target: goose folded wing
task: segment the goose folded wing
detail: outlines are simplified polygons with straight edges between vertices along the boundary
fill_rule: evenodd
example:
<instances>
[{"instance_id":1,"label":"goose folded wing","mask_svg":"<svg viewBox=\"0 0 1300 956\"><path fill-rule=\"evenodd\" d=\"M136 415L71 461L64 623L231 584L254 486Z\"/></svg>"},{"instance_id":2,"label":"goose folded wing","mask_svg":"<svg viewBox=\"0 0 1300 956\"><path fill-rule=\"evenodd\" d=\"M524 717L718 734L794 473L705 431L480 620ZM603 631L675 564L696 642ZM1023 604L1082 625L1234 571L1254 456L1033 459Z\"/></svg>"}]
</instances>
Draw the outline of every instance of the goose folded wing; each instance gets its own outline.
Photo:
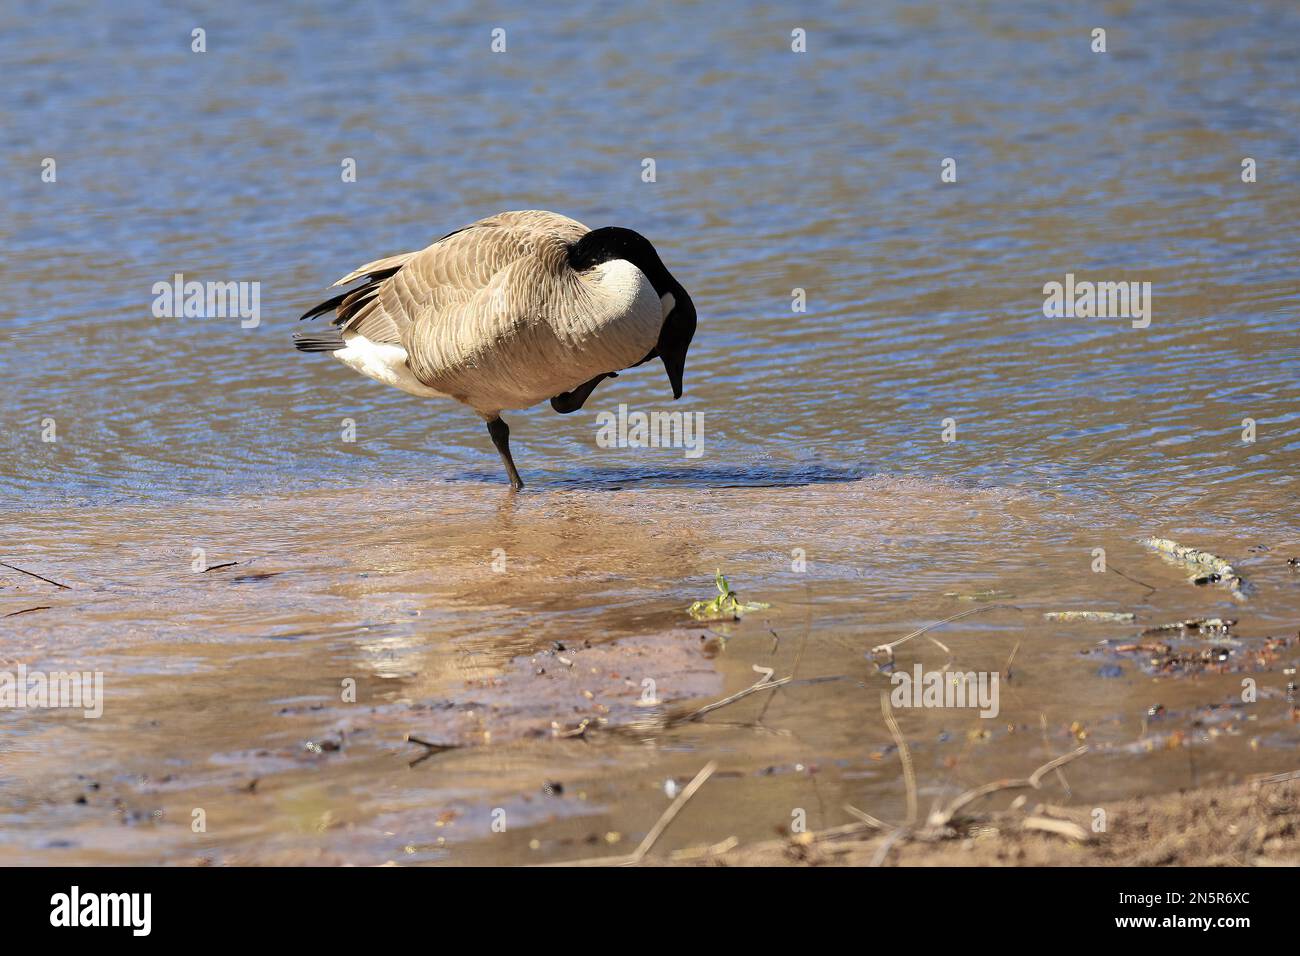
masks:
<instances>
[{"instance_id":1,"label":"goose folded wing","mask_svg":"<svg viewBox=\"0 0 1300 956\"><path fill-rule=\"evenodd\" d=\"M447 235L419 252L380 260L354 271L353 277L365 277L367 282L317 308L319 313L336 308L335 325L377 342L405 344L415 326L436 324L441 317L449 316L488 287L503 271L522 260L536 261L539 269L562 269L564 248L588 230L579 222L541 210L498 214Z\"/></svg>"}]
</instances>

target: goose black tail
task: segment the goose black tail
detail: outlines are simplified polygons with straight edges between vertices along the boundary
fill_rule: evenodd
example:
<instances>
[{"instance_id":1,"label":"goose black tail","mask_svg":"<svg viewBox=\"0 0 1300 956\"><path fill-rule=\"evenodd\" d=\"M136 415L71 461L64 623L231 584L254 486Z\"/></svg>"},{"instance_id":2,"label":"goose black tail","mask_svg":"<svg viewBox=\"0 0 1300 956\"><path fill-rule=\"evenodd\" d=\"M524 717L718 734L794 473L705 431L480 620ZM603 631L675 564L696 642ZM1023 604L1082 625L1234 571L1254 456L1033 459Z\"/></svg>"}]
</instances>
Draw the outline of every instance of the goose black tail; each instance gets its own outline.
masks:
<instances>
[{"instance_id":1,"label":"goose black tail","mask_svg":"<svg viewBox=\"0 0 1300 956\"><path fill-rule=\"evenodd\" d=\"M332 352L345 348L346 344L340 331L336 328L331 327L326 329L296 332L293 336L294 344L298 350L306 352Z\"/></svg>"}]
</instances>

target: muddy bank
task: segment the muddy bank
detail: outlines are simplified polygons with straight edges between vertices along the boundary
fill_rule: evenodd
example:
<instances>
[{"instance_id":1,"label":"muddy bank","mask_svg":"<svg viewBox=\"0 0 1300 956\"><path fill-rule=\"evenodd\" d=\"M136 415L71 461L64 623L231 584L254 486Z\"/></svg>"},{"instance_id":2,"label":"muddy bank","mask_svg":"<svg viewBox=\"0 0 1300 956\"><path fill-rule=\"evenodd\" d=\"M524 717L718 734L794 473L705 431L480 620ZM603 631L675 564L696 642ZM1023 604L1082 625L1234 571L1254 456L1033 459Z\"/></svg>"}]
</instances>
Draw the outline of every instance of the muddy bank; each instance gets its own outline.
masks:
<instances>
[{"instance_id":1,"label":"muddy bank","mask_svg":"<svg viewBox=\"0 0 1300 956\"><path fill-rule=\"evenodd\" d=\"M682 864L732 866L868 866L1300 866L1300 781L1260 782L1120 801L1104 806L1107 830L1093 831L1093 809L1055 806L1033 798L1018 809L983 814L969 820L949 838L929 841L899 840L887 849L888 836L873 833L813 834L726 849L703 846L680 851L666 862Z\"/></svg>"},{"instance_id":2,"label":"muddy bank","mask_svg":"<svg viewBox=\"0 0 1300 956\"><path fill-rule=\"evenodd\" d=\"M1297 736L1295 527L1281 518L1207 526L1197 508L1169 509L1158 533L1228 557L1254 590L1244 603L1217 585L1199 586L1140 542L1152 529L1108 505L1028 491L921 479L788 479L778 484L712 489L599 485L510 496L492 484L395 484L294 494L0 514L1 559L66 587L0 567L3 669L102 671L104 715L92 720L66 711L0 710L0 859L7 863L559 863L636 847L705 764L718 768L653 850L657 858L733 836L748 846L788 831L795 813L816 833L853 822L845 803L897 822L909 805L895 737L882 719L879 697L897 671L949 669L1002 675L997 716L960 708L910 708L894 714L911 756L922 807L1088 745L1087 772L1067 770L1069 806L1098 806L1146 794L1224 785L1293 767ZM765 604L737 621L692 622L687 609L713 597L719 567L745 603ZM688 715L743 692L768 672L774 685L687 721ZM1094 548L1106 547L1106 572L1094 571ZM892 662L871 650L893 644Z\"/></svg>"}]
</instances>

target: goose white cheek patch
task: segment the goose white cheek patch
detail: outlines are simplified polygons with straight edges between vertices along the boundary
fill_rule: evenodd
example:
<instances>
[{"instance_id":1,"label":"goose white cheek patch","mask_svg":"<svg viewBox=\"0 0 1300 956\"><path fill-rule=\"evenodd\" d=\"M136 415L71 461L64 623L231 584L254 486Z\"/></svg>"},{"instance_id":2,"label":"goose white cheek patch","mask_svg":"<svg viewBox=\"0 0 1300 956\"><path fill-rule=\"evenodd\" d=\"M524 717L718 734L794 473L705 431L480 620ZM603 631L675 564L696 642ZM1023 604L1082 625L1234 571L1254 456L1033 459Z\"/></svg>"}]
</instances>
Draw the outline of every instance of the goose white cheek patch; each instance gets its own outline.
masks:
<instances>
[{"instance_id":1,"label":"goose white cheek patch","mask_svg":"<svg viewBox=\"0 0 1300 956\"><path fill-rule=\"evenodd\" d=\"M675 306L675 299L672 293L666 293L661 297L662 317L665 319Z\"/></svg>"}]
</instances>

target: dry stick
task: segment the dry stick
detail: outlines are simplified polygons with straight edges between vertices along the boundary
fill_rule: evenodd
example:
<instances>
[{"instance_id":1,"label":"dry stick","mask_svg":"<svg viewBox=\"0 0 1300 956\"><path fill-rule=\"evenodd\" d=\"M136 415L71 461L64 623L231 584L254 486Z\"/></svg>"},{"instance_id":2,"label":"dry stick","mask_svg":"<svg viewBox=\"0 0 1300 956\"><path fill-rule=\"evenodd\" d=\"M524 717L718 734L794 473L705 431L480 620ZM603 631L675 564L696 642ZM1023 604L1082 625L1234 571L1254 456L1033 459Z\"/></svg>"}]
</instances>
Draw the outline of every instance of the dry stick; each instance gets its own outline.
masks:
<instances>
[{"instance_id":1,"label":"dry stick","mask_svg":"<svg viewBox=\"0 0 1300 956\"><path fill-rule=\"evenodd\" d=\"M812 627L812 598L809 584L804 581L805 595L808 599L804 633L789 676L792 680L797 674L801 661ZM756 723L761 725L768 709L776 695L772 694L765 702L757 718Z\"/></svg>"},{"instance_id":2,"label":"dry stick","mask_svg":"<svg viewBox=\"0 0 1300 956\"><path fill-rule=\"evenodd\" d=\"M882 691L880 696L882 713L898 748L906 782L908 813L905 827L910 828L915 824L917 815L917 787L909 750L890 708L887 692Z\"/></svg>"},{"instance_id":3,"label":"dry stick","mask_svg":"<svg viewBox=\"0 0 1300 956\"><path fill-rule=\"evenodd\" d=\"M669 826L684 806L712 775L717 767L717 761L709 761L686 786L660 817L637 848L630 854L622 856L602 857L542 864L544 866L631 866L640 863Z\"/></svg>"},{"instance_id":4,"label":"dry stick","mask_svg":"<svg viewBox=\"0 0 1300 956\"><path fill-rule=\"evenodd\" d=\"M871 648L871 653L887 652L892 660L894 648L937 627L989 610L997 608L1008 608L1018 610L1023 610L1015 605L1005 604L989 604L967 610L922 627L895 641Z\"/></svg>"},{"instance_id":5,"label":"dry stick","mask_svg":"<svg viewBox=\"0 0 1300 956\"><path fill-rule=\"evenodd\" d=\"M876 828L864 821L863 822L846 824L835 827L813 832L812 837L813 842L819 842L836 839L843 837L859 835Z\"/></svg>"},{"instance_id":6,"label":"dry stick","mask_svg":"<svg viewBox=\"0 0 1300 956\"><path fill-rule=\"evenodd\" d=\"M64 589L72 589L71 587L38 574L23 569L5 562L0 562L0 566L2 566Z\"/></svg>"},{"instance_id":7,"label":"dry stick","mask_svg":"<svg viewBox=\"0 0 1300 956\"><path fill-rule=\"evenodd\" d=\"M851 815L857 818L871 828L889 830L896 829L892 825L888 824L869 814L849 804L844 804L843 809ZM861 829L856 825L851 825L855 829Z\"/></svg>"},{"instance_id":8,"label":"dry stick","mask_svg":"<svg viewBox=\"0 0 1300 956\"><path fill-rule=\"evenodd\" d=\"M1011 680L1011 666L1018 651L1021 645L1021 641L1017 641L1010 654L1003 671L1007 680Z\"/></svg>"},{"instance_id":9,"label":"dry stick","mask_svg":"<svg viewBox=\"0 0 1300 956\"><path fill-rule=\"evenodd\" d=\"M1254 780L1253 785L1257 787L1264 785L1285 782L1292 780L1300 779L1300 769L1294 771L1284 772L1258 778Z\"/></svg>"},{"instance_id":10,"label":"dry stick","mask_svg":"<svg viewBox=\"0 0 1300 956\"><path fill-rule=\"evenodd\" d=\"M909 835L911 831L907 828L897 828L883 841L869 864L870 867L880 867L884 862L895 843Z\"/></svg>"},{"instance_id":11,"label":"dry stick","mask_svg":"<svg viewBox=\"0 0 1300 956\"><path fill-rule=\"evenodd\" d=\"M1044 775L1082 756L1089 751L1089 747L1085 745L1071 752L1057 757L1037 769L1027 778L1020 780L1009 780L995 781L970 790L954 799L945 810L941 811L932 818L931 825L937 827L943 826L950 822L959 810L977 799L1002 790L1028 788L1038 789Z\"/></svg>"},{"instance_id":12,"label":"dry stick","mask_svg":"<svg viewBox=\"0 0 1300 956\"><path fill-rule=\"evenodd\" d=\"M1091 837L1089 833L1076 823L1043 816L1029 816L1022 821L1021 828L1055 834L1080 843L1089 841Z\"/></svg>"},{"instance_id":13,"label":"dry stick","mask_svg":"<svg viewBox=\"0 0 1300 956\"><path fill-rule=\"evenodd\" d=\"M1055 774L1067 797L1072 797L1072 791L1065 776L1063 771L1059 767L1055 769ZM1048 729L1045 712L1040 712L1040 725L1042 733L1042 738L1046 748L1051 746L1048 734Z\"/></svg>"},{"instance_id":14,"label":"dry stick","mask_svg":"<svg viewBox=\"0 0 1300 956\"><path fill-rule=\"evenodd\" d=\"M660 818L631 856L633 864L642 860L659 838L666 830L684 806L717 769L717 761L710 761L683 790Z\"/></svg>"}]
</instances>

